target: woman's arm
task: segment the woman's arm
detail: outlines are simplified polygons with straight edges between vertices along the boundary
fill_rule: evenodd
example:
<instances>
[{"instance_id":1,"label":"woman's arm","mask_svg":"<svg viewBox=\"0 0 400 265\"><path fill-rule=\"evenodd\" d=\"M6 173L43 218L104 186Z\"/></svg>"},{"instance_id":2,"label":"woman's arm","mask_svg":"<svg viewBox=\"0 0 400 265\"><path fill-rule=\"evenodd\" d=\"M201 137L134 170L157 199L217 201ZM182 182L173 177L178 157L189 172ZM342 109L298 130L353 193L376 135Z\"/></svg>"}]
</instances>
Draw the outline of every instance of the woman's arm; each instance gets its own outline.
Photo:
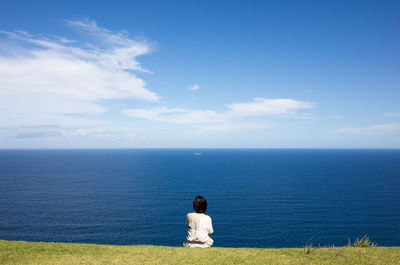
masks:
<instances>
[{"instance_id":1,"label":"woman's arm","mask_svg":"<svg viewBox=\"0 0 400 265\"><path fill-rule=\"evenodd\" d=\"M209 219L208 233L209 235L212 234L214 232L212 224L212 220L210 217Z\"/></svg>"}]
</instances>

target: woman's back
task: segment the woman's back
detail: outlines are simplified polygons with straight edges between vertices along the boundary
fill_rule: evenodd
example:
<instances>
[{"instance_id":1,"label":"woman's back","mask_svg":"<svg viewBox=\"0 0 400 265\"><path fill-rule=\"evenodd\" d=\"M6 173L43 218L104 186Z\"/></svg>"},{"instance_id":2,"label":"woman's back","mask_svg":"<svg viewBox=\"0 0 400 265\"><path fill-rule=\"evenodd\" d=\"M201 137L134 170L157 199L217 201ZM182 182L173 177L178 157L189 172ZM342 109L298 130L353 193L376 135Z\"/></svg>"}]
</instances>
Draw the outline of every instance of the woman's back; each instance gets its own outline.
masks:
<instances>
[{"instance_id":1,"label":"woman's back","mask_svg":"<svg viewBox=\"0 0 400 265\"><path fill-rule=\"evenodd\" d=\"M213 233L212 221L210 217L209 216L202 213L197 213L193 212L195 213L189 213L186 218L186 221L188 229L188 235L186 239L187 240L193 242L199 242L203 243L207 242L210 239L209 234Z\"/></svg>"},{"instance_id":2,"label":"woman's back","mask_svg":"<svg viewBox=\"0 0 400 265\"><path fill-rule=\"evenodd\" d=\"M203 247L201 248L210 247L213 245L213 240L209 236L213 231L212 222L211 218L207 215L205 213L207 209L207 202L205 198L201 196L197 196L193 202L193 207L196 212L191 213L187 214L186 218L186 222L188 233L185 242L182 244L186 247Z\"/></svg>"}]
</instances>

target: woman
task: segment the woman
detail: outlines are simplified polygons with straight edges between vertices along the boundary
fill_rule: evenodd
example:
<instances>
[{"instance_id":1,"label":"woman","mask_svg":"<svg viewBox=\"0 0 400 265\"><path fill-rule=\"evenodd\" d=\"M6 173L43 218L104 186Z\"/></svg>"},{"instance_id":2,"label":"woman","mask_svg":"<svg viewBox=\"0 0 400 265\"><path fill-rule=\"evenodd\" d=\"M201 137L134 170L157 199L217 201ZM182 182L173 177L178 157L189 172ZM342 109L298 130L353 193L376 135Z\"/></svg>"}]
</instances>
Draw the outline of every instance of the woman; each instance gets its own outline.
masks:
<instances>
[{"instance_id":1,"label":"woman","mask_svg":"<svg viewBox=\"0 0 400 265\"><path fill-rule=\"evenodd\" d=\"M193 207L195 212L187 214L186 218L186 222L188 230L188 234L186 240L183 244L183 246L188 247L196 247L205 248L213 246L213 240L208 236L213 233L212 221L210 217L204 213L207 211L207 202L205 198L201 196L197 196L193 202Z\"/></svg>"}]
</instances>

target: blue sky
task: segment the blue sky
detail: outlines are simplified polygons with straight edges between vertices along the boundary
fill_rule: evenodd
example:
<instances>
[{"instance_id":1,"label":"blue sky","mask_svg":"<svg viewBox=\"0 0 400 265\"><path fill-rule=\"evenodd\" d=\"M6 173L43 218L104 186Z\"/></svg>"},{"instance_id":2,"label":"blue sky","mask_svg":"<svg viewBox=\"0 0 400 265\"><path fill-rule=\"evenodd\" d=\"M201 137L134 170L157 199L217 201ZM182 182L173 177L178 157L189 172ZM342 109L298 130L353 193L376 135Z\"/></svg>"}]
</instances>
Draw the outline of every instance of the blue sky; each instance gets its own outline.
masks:
<instances>
[{"instance_id":1,"label":"blue sky","mask_svg":"<svg viewBox=\"0 0 400 265\"><path fill-rule=\"evenodd\" d=\"M145 147L248 148L400 148L400 7L400 2L396 1L103 1L8 1L2 3L0 13L0 148L141 148Z\"/></svg>"}]
</instances>

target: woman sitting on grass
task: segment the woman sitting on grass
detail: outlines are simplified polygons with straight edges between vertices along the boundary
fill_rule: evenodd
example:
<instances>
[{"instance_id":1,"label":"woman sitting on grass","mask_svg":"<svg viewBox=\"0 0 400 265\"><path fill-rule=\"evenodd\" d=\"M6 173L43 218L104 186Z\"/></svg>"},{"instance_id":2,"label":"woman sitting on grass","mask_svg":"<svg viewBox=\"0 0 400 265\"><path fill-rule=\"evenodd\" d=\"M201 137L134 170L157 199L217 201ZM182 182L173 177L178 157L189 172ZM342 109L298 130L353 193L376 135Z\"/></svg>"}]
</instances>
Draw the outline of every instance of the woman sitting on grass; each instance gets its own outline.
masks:
<instances>
[{"instance_id":1,"label":"woman sitting on grass","mask_svg":"<svg viewBox=\"0 0 400 265\"><path fill-rule=\"evenodd\" d=\"M213 240L208 236L213 233L212 220L208 215L204 215L207 209L207 202L205 198L201 196L197 196L193 202L193 207L195 210L195 212L187 214L186 218L186 222L188 230L188 234L186 240L183 244L183 246L188 247L196 247L205 248L213 246Z\"/></svg>"}]
</instances>

